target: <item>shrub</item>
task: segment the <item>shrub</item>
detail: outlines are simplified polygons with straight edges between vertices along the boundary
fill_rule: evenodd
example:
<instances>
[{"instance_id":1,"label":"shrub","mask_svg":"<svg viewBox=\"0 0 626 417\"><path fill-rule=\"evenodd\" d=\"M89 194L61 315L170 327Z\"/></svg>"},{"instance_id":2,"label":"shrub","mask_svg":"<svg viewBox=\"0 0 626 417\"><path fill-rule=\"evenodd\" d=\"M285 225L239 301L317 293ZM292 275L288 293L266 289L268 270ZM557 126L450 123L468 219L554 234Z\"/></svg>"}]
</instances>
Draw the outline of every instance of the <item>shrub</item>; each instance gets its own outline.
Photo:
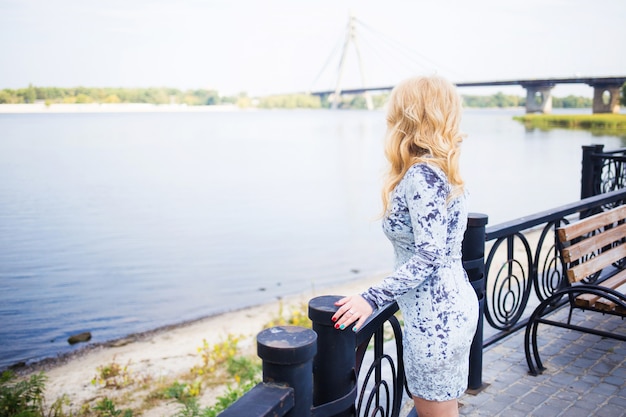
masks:
<instances>
[{"instance_id":1,"label":"shrub","mask_svg":"<svg viewBox=\"0 0 626 417\"><path fill-rule=\"evenodd\" d=\"M45 409L44 392L45 388L46 376L42 373L31 375L28 379L17 381L14 374L10 371L4 371L0 377L0 416L5 417L60 417L64 416L63 409L63 405L68 402L67 397L63 396L55 401L47 412Z\"/></svg>"}]
</instances>

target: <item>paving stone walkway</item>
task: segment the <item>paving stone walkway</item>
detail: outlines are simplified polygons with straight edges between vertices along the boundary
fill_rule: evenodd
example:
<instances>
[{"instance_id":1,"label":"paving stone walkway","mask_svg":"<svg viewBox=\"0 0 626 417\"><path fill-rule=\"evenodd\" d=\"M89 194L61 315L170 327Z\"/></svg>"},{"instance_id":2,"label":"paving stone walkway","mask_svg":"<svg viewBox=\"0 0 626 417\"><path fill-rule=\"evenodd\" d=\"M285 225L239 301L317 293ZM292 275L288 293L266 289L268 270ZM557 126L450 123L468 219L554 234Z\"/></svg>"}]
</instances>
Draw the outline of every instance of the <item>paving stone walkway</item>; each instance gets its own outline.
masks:
<instances>
[{"instance_id":1,"label":"paving stone walkway","mask_svg":"<svg viewBox=\"0 0 626 417\"><path fill-rule=\"evenodd\" d=\"M626 343L611 339L550 326L540 326L538 332L541 359L547 370L537 377L528 373L523 344L525 335L523 330L485 349L483 353L483 389L476 395L466 394L460 400L460 416L519 417L588 417L592 416L611 417L626 416ZM592 323L597 328L626 334L626 321L618 317L589 312L575 312L573 322ZM560 309L553 317L566 317L568 309ZM409 398L401 416L409 416L410 402Z\"/></svg>"}]
</instances>

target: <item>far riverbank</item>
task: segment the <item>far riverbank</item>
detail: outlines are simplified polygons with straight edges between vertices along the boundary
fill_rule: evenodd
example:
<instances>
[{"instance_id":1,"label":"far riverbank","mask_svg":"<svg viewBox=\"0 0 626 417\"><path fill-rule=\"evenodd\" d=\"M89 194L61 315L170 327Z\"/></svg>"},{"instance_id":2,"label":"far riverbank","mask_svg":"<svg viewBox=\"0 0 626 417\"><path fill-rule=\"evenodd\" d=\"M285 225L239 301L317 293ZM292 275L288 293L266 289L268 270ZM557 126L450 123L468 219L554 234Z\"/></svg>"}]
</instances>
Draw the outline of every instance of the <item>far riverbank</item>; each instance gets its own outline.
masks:
<instances>
[{"instance_id":1,"label":"far riverbank","mask_svg":"<svg viewBox=\"0 0 626 417\"><path fill-rule=\"evenodd\" d=\"M514 116L513 119L523 123L528 128L548 129L554 128L582 129L601 132L605 134L613 134L615 135L626 134L626 114L604 114L527 114L520 116Z\"/></svg>"},{"instance_id":2,"label":"far riverbank","mask_svg":"<svg viewBox=\"0 0 626 417\"><path fill-rule=\"evenodd\" d=\"M132 113L151 112L213 112L236 111L269 110L252 105L248 107L241 107L235 104L205 105L171 104L136 103L50 103L39 102L32 104L0 104L0 114L27 114L50 113L121 113L128 112ZM595 120L597 115L601 121L612 115L601 115L591 114L591 108L554 108L555 114L527 114L519 117L518 121L539 120L544 117L548 120L554 118L561 120L570 116L575 117L588 117ZM507 111L524 112L526 108L522 106L514 107L494 107L466 106L465 110ZM564 127L561 121L551 127ZM622 108L622 112L616 116L625 115L626 110ZM589 114L580 114L581 111L589 112ZM296 110L299 108L289 108L289 110Z\"/></svg>"},{"instance_id":3,"label":"far riverbank","mask_svg":"<svg viewBox=\"0 0 626 417\"><path fill-rule=\"evenodd\" d=\"M191 106L183 104L161 104L139 103L114 103L64 104L52 104L36 103L34 104L0 104L0 114L39 113L104 113L133 112L204 112L227 111L237 111L241 109L235 105L230 104L226 105L219 105Z\"/></svg>"}]
</instances>

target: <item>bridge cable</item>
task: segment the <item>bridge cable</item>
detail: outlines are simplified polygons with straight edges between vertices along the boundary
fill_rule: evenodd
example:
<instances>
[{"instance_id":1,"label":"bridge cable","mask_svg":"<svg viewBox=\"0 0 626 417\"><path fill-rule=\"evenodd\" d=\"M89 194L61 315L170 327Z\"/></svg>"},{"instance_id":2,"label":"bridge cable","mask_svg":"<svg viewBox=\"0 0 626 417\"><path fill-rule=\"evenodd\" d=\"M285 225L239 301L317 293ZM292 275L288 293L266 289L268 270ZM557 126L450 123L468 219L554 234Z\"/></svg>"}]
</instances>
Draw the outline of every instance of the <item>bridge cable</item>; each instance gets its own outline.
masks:
<instances>
[{"instance_id":1,"label":"bridge cable","mask_svg":"<svg viewBox=\"0 0 626 417\"><path fill-rule=\"evenodd\" d=\"M369 51L371 51L379 58L377 62L383 63L395 73L399 78L403 72L398 70L399 66L414 73L416 65L417 66L425 70L428 68L423 63L413 60L405 54L401 54L401 60L397 59L396 54L389 48L384 45L380 46L380 42L372 42L369 36L373 35L369 32L365 32L365 37L362 31L360 38L365 41L364 43L368 48ZM378 40L376 37L374 40Z\"/></svg>"},{"instance_id":2,"label":"bridge cable","mask_svg":"<svg viewBox=\"0 0 626 417\"><path fill-rule=\"evenodd\" d=\"M436 68L442 69L450 72L457 76L460 75L455 71L450 69L443 66L439 64L419 53L413 50L407 46L383 34L359 19L355 18L356 22L361 26L366 29L378 36L381 40L390 45L408 52L411 54L417 55L419 57L423 60L427 61Z\"/></svg>"},{"instance_id":3,"label":"bridge cable","mask_svg":"<svg viewBox=\"0 0 626 417\"><path fill-rule=\"evenodd\" d=\"M415 66L425 70L429 68L423 61L427 61L436 68L446 69L433 61L413 50L407 46L383 34L361 20L351 15L351 19L348 26L348 34L344 33L338 41L327 58L324 64L312 83L309 92L312 91L315 85L320 79L331 63L331 61L337 54L339 48L343 45L343 51L341 58L345 59L346 49L351 40L356 49L357 57L361 61L359 49L354 38L356 37L356 28L357 24L361 28L359 38L363 44L377 56L383 64L389 63L388 67L392 68L395 74L401 74L398 70L399 65L413 73L415 72ZM386 53L392 59L385 59L384 55ZM362 64L361 62L361 77L363 82ZM341 72L342 64L340 61L339 66ZM415 56L422 58L417 60ZM335 89L340 88L337 85ZM450 71L456 73L456 71Z\"/></svg>"},{"instance_id":4,"label":"bridge cable","mask_svg":"<svg viewBox=\"0 0 626 417\"><path fill-rule=\"evenodd\" d=\"M314 80L311 84L309 91L312 91L315 84L317 82L324 72L328 67L331 61L331 60L336 54L343 42L343 39L340 39L332 50L322 68Z\"/></svg>"},{"instance_id":5,"label":"bridge cable","mask_svg":"<svg viewBox=\"0 0 626 417\"><path fill-rule=\"evenodd\" d=\"M359 19L355 19L362 27L376 36L382 40L383 42L397 50L400 49L411 53L416 55L423 60L430 62L433 66L437 67L441 67L440 65L421 54L413 50L407 46L383 34L379 31L370 26L361 20ZM416 60L414 62L422 62Z\"/></svg>"}]
</instances>

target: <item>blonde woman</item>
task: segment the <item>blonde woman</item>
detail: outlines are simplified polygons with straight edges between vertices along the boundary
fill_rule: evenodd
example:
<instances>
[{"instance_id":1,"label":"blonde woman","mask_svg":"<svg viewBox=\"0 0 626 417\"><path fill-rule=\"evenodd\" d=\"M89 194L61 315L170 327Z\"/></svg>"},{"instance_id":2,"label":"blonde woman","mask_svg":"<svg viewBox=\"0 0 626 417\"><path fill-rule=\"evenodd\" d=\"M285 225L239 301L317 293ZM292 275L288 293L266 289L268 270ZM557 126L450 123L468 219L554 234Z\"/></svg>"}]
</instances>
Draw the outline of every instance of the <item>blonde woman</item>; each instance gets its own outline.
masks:
<instances>
[{"instance_id":1,"label":"blonde woman","mask_svg":"<svg viewBox=\"0 0 626 417\"><path fill-rule=\"evenodd\" d=\"M478 321L478 300L463 268L461 257L462 241L467 223L466 193L459 169L460 145L464 136L459 130L462 108L460 98L453 84L439 76L410 78L396 86L389 97L385 152L390 165L383 189L383 230L391 242L395 253L394 271L380 283L359 294L343 298L336 303L339 308L333 318L336 329L357 331L375 309L396 300L404 317L404 360L408 384L419 416L458 416L458 399L467 388L469 367L469 351Z\"/></svg>"}]
</instances>

